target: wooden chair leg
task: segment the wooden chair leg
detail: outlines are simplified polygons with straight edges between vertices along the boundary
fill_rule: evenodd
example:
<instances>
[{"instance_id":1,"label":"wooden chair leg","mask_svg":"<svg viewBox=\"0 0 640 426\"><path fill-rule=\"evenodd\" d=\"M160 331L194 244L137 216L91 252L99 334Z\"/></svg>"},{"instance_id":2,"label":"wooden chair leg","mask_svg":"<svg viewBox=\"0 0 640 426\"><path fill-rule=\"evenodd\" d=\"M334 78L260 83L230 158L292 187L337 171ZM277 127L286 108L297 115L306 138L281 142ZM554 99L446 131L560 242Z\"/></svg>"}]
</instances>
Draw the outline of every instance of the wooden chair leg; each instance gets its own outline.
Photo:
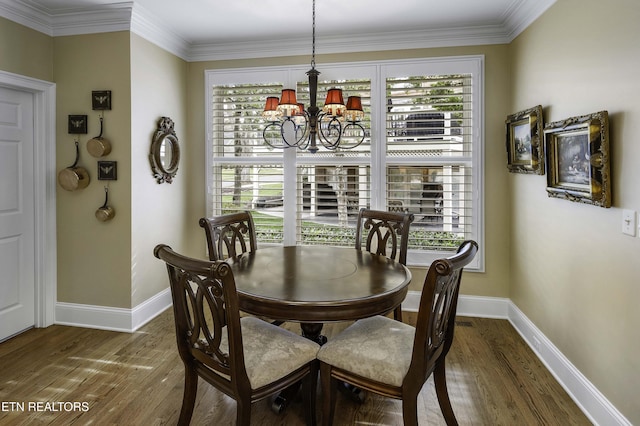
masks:
<instances>
[{"instance_id":1,"label":"wooden chair leg","mask_svg":"<svg viewBox=\"0 0 640 426\"><path fill-rule=\"evenodd\" d=\"M402 312L401 305L397 307L396 307L394 311L394 319L397 321L402 322Z\"/></svg>"},{"instance_id":2,"label":"wooden chair leg","mask_svg":"<svg viewBox=\"0 0 640 426\"><path fill-rule=\"evenodd\" d=\"M457 426L458 424L450 402L447 388L445 364L444 359L436 364L434 372L434 380L438 401L443 415L448 426Z\"/></svg>"},{"instance_id":3,"label":"wooden chair leg","mask_svg":"<svg viewBox=\"0 0 640 426\"><path fill-rule=\"evenodd\" d=\"M245 398L238 398L236 401L237 405L236 410L237 408L236 415L236 426L250 426L251 416L251 400L249 396Z\"/></svg>"},{"instance_id":4,"label":"wooden chair leg","mask_svg":"<svg viewBox=\"0 0 640 426\"><path fill-rule=\"evenodd\" d=\"M407 398L403 397L402 404L403 418L403 422L404 426L418 426L417 403L417 395Z\"/></svg>"},{"instance_id":5,"label":"wooden chair leg","mask_svg":"<svg viewBox=\"0 0 640 426\"><path fill-rule=\"evenodd\" d=\"M331 365L320 362L320 373L322 393L322 426L331 426L333 423L336 399L337 381L331 377Z\"/></svg>"},{"instance_id":6,"label":"wooden chair leg","mask_svg":"<svg viewBox=\"0 0 640 426\"><path fill-rule=\"evenodd\" d=\"M317 391L318 363L316 362L312 365L310 373L302 380L302 395L304 410L306 424L309 426L316 426L316 405Z\"/></svg>"},{"instance_id":7,"label":"wooden chair leg","mask_svg":"<svg viewBox=\"0 0 640 426\"><path fill-rule=\"evenodd\" d=\"M182 405L178 422L178 426L188 426L191 420L195 404L198 382L198 378L197 374L193 369L186 365L185 366L185 377L183 397Z\"/></svg>"}]
</instances>

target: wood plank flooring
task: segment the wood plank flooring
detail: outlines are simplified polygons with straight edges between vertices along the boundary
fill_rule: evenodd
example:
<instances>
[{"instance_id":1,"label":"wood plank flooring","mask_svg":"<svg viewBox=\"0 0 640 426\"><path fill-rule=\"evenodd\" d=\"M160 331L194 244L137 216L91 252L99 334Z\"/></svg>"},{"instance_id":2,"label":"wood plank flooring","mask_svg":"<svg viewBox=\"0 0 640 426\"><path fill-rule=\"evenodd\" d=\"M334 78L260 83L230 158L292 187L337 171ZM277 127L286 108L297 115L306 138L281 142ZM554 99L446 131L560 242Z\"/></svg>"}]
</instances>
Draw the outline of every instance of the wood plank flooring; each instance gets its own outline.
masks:
<instances>
[{"instance_id":1,"label":"wood plank flooring","mask_svg":"<svg viewBox=\"0 0 640 426\"><path fill-rule=\"evenodd\" d=\"M176 350L172 312L170 308L134 334L58 326L31 330L0 344L0 425L173 425L177 423L182 397L183 367ZM460 425L587 425L591 424L506 320L459 317L453 346L447 361L448 386L454 410ZM368 395L364 404L357 404L339 393L336 411L336 425L402 425L400 401ZM235 417L235 402L201 380L192 425L233 425ZM277 415L271 411L268 399L252 405L252 425L304 425L301 404L293 402L284 414ZM443 425L431 377L422 390L419 403L419 425ZM325 325L325 334L329 337L343 328L344 324ZM409 313L404 316L410 324L414 317ZM297 330L297 324L290 324L291 329Z\"/></svg>"}]
</instances>

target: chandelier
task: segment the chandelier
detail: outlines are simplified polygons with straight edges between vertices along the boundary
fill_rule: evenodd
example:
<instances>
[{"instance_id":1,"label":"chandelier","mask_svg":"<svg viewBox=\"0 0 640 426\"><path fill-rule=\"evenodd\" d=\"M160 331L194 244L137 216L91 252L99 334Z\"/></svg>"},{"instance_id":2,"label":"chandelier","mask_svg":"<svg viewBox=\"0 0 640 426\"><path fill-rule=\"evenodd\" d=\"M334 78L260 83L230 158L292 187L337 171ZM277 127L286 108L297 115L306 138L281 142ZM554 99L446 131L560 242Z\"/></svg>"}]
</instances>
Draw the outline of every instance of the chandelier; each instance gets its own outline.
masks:
<instances>
[{"instance_id":1,"label":"chandelier","mask_svg":"<svg viewBox=\"0 0 640 426\"><path fill-rule=\"evenodd\" d=\"M315 70L315 0L312 2L312 49L311 68L306 74L308 75L310 104L307 110L303 104L297 102L295 89L282 89L280 100L276 97L267 97L264 110L262 115L268 122L263 131L263 139L266 144L274 148L282 148L295 147L315 154L321 145L330 150L354 148L362 143L365 137L365 131L360 122L364 117L361 96L349 96L346 105L343 100L342 88L332 88L328 90L324 105L321 110L316 103L317 88L319 71Z\"/></svg>"}]
</instances>

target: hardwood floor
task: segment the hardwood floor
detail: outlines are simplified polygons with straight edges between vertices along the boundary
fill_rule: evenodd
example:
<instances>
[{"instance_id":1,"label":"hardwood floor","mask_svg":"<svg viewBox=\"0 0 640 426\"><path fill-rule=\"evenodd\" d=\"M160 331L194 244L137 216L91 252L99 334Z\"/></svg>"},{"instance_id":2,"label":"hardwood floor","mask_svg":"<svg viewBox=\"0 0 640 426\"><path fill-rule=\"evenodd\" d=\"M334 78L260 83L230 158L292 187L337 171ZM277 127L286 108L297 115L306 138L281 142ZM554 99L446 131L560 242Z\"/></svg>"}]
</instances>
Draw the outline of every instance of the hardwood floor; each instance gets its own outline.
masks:
<instances>
[{"instance_id":1,"label":"hardwood floor","mask_svg":"<svg viewBox=\"0 0 640 426\"><path fill-rule=\"evenodd\" d=\"M172 311L167 310L136 333L131 334L60 326L31 330L0 344L0 425L174 425L177 421L182 397L183 367L176 350ZM447 359L449 393L460 425L587 425L591 424L506 320L459 317L454 345ZM368 395L364 404L357 404L339 393L336 409L336 425L402 425L400 401ZM192 425L232 425L235 418L235 402L201 380ZM301 404L294 402L281 416L271 412L268 399L252 405L252 425L304 425ZM420 425L443 425L431 377L423 388L419 405ZM345 324L325 325L325 334L329 337L341 329ZM405 319L411 324L412 315L406 312Z\"/></svg>"}]
</instances>

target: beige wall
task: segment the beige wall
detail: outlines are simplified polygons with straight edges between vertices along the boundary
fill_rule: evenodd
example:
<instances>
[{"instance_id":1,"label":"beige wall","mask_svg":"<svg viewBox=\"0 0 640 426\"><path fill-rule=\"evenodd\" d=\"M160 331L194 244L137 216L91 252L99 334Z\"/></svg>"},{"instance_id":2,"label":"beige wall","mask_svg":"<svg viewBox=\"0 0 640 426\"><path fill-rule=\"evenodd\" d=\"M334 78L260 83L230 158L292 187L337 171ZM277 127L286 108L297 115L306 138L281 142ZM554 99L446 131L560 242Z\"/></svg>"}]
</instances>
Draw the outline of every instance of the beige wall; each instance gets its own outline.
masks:
<instances>
[{"instance_id":1,"label":"beige wall","mask_svg":"<svg viewBox=\"0 0 640 426\"><path fill-rule=\"evenodd\" d=\"M194 144L187 136L187 63L136 35L131 34L131 76L132 84L131 103L132 107L131 146L131 276L132 308L168 287L168 279L165 266L151 254L156 244L165 242L181 253L185 251L185 228L196 224L199 217L186 218L187 198L191 185L186 162L182 161L172 184L158 184L153 177L148 157L152 138L161 116L168 116L174 121L176 133L180 142L181 156L186 158L192 153Z\"/></svg>"},{"instance_id":2,"label":"beige wall","mask_svg":"<svg viewBox=\"0 0 640 426\"><path fill-rule=\"evenodd\" d=\"M390 52L325 55L317 57L317 69L322 72L322 63L363 61L467 55L485 55L485 163L487 172L485 178L485 212L486 218L485 273L465 273L462 290L464 294L501 297L508 297L509 242L508 227L510 221L508 191L505 168L506 156L504 149L504 119L508 113L509 91L508 47L501 45L461 48L409 50ZM205 151L204 72L209 69L300 64L309 63L309 56L272 59L189 63L189 140L198 146L188 158L191 188L188 217L194 217L205 213L205 163L202 155ZM421 290L425 270L415 269L411 290ZM203 235L196 223L189 225L190 240L202 243ZM196 248L204 255L202 245Z\"/></svg>"},{"instance_id":3,"label":"beige wall","mask_svg":"<svg viewBox=\"0 0 640 426\"><path fill-rule=\"evenodd\" d=\"M640 4L634 0L614 0L607 2L592 0L560 0L511 44L510 51L513 81L511 112L542 104L546 123L608 109L610 121L613 208L607 209L546 197L546 176L510 175L512 215L511 299L560 350L633 424L640 424L640 407L637 402L640 379L640 308L640 239L621 234L622 208L640 211L640 143L640 87L637 70L640 66Z\"/></svg>"},{"instance_id":4,"label":"beige wall","mask_svg":"<svg viewBox=\"0 0 640 426\"><path fill-rule=\"evenodd\" d=\"M41 33L0 17L0 70L31 77L47 81L53 81L53 38Z\"/></svg>"},{"instance_id":5,"label":"beige wall","mask_svg":"<svg viewBox=\"0 0 640 426\"><path fill-rule=\"evenodd\" d=\"M560 0L510 45L318 56L318 67L331 62L485 54L485 157L486 273L464 273L463 294L511 298L524 313L631 422L640 424L636 390L640 382L638 290L640 239L621 235L621 208L640 210L640 167L640 145L636 140L640 130L640 88L636 76L640 60L640 9L636 0ZM204 236L196 221L205 213L205 160L204 73L205 69L309 63L307 56L256 60L186 63L128 32L52 38L0 18L0 69L57 83L57 170L73 163L73 137L66 133L67 114L89 114L89 134L81 139L81 165L88 168L93 180L87 189L71 194L58 187L58 301L65 302L131 308L167 287L165 273L150 252L156 243L165 242L191 255L204 255ZM607 109L611 119L613 208L604 209L546 197L544 176L510 174L505 170L504 119L508 114L542 103L546 122ZM88 155L84 142L99 131L98 113L91 110L90 91L104 89L113 91L113 110L105 112L105 135L113 142L114 150L106 159L118 161L118 181L110 183L112 203L118 215L112 222L99 223L92 214L103 202L103 184L96 179L96 159ZM175 183L158 185L151 176L146 154L159 116L172 116L181 142L182 160ZM424 272L416 269L412 289L419 289Z\"/></svg>"},{"instance_id":6,"label":"beige wall","mask_svg":"<svg viewBox=\"0 0 640 426\"><path fill-rule=\"evenodd\" d=\"M160 117L167 116L174 120L184 156L190 151L186 133L186 63L134 34L121 32L113 33L55 38L55 80L58 86L58 170L73 163L73 138L66 133L67 114L89 114L89 135L81 137L81 165L88 169L92 177L92 183L84 190L69 193L58 187L58 301L82 304L124 308L133 308L168 287L165 267L152 256L153 247L161 242L170 244L178 250L183 250L185 193L188 186L181 166L173 184L157 184L152 175L148 157L151 141ZM113 151L103 159L118 161L118 180L109 182L109 203L117 210L114 220L103 223L95 219L94 212L103 202L105 181L98 181L96 174L97 159L90 156L86 150L86 140L99 133L99 112L91 110L90 92L103 89L112 91L112 110L104 112L104 136L112 141Z\"/></svg>"},{"instance_id":7,"label":"beige wall","mask_svg":"<svg viewBox=\"0 0 640 426\"><path fill-rule=\"evenodd\" d=\"M71 165L75 158L74 135L67 134L67 119L69 114L88 114L88 135L80 135L80 165L87 169L92 179L87 188L71 192L57 186L57 206L58 302L63 302L124 308L131 308L131 93L129 32L60 37L54 38L54 80L57 86L57 171ZM104 202L106 181L97 180L97 158L91 157L86 148L86 141L100 133L100 111L92 111L91 94L95 90L112 90L112 110L104 111L104 136L112 142L112 153L100 159L118 161L118 181L109 181L109 204L116 209L116 217L108 222L100 222L95 217L95 212Z\"/></svg>"},{"instance_id":8,"label":"beige wall","mask_svg":"<svg viewBox=\"0 0 640 426\"><path fill-rule=\"evenodd\" d=\"M121 308L133 308L168 287L165 268L152 255L153 246L160 242L168 243L178 250L186 250L184 241L187 224L197 223L199 216L188 220L184 218L188 185L186 167L181 166L174 184L158 185L152 175L148 157L152 136L162 115L174 119L183 155L188 155L191 149L186 137L187 93L187 67L184 61L131 33L122 32L52 38L0 17L0 70L55 82L57 91L56 117L57 172L70 165L75 161L75 136L67 134L67 119L70 114L88 114L88 135L79 135L80 157L79 165L88 170L92 181L87 188L70 193L57 186L57 252L58 256L57 301L61 302ZM104 136L111 141L113 148L109 155L99 159L92 157L86 149L86 141L100 132L100 112L91 110L91 94L92 90L112 90L112 110L104 112ZM97 180L97 160L110 160L118 162L118 181L109 181L109 204L115 208L117 217L106 223L98 222L93 213L104 201L104 188L107 182Z\"/></svg>"}]
</instances>

